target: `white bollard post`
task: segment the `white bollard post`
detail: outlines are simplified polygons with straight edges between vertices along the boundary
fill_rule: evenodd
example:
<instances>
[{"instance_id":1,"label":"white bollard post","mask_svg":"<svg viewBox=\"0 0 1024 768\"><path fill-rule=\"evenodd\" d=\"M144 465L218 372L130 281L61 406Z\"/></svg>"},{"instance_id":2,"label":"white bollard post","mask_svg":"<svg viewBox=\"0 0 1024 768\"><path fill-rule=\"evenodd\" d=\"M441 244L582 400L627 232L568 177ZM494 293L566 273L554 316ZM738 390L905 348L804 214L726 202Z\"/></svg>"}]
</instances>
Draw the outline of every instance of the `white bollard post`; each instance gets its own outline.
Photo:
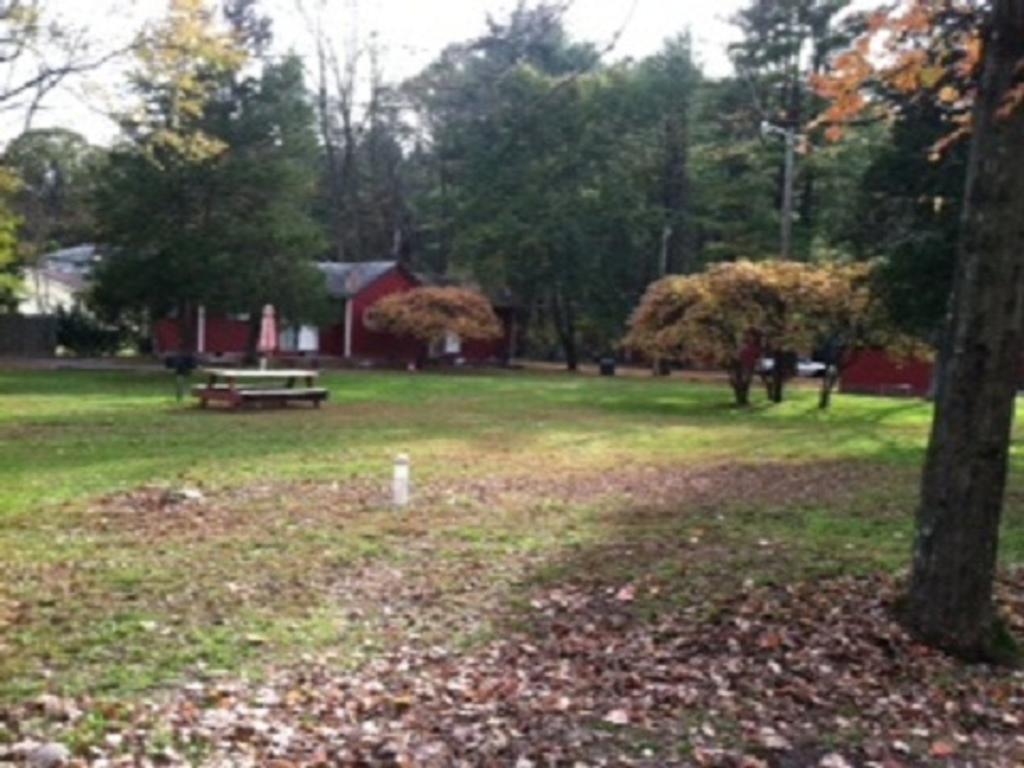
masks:
<instances>
[{"instance_id":1,"label":"white bollard post","mask_svg":"<svg viewBox=\"0 0 1024 768\"><path fill-rule=\"evenodd\" d=\"M395 459L393 479L393 503L396 508L403 508L409 505L410 499L410 460L407 454L399 454Z\"/></svg>"}]
</instances>

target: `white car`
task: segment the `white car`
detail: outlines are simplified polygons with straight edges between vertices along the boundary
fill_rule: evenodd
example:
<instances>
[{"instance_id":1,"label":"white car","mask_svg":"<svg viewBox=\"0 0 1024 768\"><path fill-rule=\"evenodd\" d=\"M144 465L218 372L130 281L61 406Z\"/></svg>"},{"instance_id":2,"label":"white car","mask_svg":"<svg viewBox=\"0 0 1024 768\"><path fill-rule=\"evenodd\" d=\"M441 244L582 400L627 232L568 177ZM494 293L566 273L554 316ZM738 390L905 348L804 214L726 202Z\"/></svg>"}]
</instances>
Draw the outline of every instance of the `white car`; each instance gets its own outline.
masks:
<instances>
[{"instance_id":1,"label":"white car","mask_svg":"<svg viewBox=\"0 0 1024 768\"><path fill-rule=\"evenodd\" d=\"M797 376L802 377L813 378L824 377L827 368L826 364L817 361L809 360L798 360L796 368ZM772 371L774 367L774 358L762 358L758 361L757 372L762 374Z\"/></svg>"}]
</instances>

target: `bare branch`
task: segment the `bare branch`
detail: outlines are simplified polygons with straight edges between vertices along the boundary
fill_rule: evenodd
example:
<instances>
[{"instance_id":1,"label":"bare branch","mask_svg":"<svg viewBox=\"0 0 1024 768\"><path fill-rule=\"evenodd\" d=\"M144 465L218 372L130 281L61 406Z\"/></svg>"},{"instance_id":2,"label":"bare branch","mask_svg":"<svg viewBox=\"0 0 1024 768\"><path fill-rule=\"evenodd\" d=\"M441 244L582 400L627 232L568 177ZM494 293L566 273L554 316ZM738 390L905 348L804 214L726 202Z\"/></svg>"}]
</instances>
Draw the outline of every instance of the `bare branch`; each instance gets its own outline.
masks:
<instances>
[{"instance_id":1,"label":"bare branch","mask_svg":"<svg viewBox=\"0 0 1024 768\"><path fill-rule=\"evenodd\" d=\"M101 54L92 53L92 42L85 29L72 29L61 25L56 21L44 22L45 4L40 0L0 0L0 103L0 112L25 111L23 126L27 131L46 98L70 78L93 71L126 54L134 48L135 42Z\"/></svg>"}]
</instances>

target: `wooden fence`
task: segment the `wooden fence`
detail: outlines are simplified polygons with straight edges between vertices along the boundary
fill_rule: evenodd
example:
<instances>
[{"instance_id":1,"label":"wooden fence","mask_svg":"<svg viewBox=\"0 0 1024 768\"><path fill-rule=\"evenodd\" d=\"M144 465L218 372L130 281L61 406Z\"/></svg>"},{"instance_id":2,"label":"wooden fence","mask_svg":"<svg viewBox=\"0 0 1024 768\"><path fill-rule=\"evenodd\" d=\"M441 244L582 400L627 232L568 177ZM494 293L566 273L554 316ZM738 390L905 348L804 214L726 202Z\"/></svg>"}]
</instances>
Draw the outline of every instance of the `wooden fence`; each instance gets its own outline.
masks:
<instances>
[{"instance_id":1,"label":"wooden fence","mask_svg":"<svg viewBox=\"0 0 1024 768\"><path fill-rule=\"evenodd\" d=\"M10 314L0 314L0 356L9 357L25 357L29 358L54 356L57 344L57 318L50 316L25 316Z\"/></svg>"}]
</instances>

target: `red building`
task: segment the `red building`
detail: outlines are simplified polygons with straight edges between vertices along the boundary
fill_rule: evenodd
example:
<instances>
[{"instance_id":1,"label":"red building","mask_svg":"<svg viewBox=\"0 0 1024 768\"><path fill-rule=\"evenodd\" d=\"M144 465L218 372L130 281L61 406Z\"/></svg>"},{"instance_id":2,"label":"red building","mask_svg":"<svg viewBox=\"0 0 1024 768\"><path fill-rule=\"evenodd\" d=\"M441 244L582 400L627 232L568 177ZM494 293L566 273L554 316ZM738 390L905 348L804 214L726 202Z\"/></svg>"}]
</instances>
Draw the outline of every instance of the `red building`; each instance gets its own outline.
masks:
<instances>
[{"instance_id":1,"label":"red building","mask_svg":"<svg viewBox=\"0 0 1024 768\"><path fill-rule=\"evenodd\" d=\"M868 349L857 352L853 360L843 371L840 385L841 391L849 393L884 395L900 395L926 397L931 387L934 367L932 361L919 359L902 359L881 350Z\"/></svg>"},{"instance_id":2,"label":"red building","mask_svg":"<svg viewBox=\"0 0 1024 768\"><path fill-rule=\"evenodd\" d=\"M462 341L455 337L448 338L441 348L430 350L422 342L370 330L365 321L367 310L384 296L405 292L424 284L424 280L396 260L353 263L322 263L318 265L325 277L325 286L336 312L336 321L320 328L288 325L287 318L280 319L279 355L335 359L359 363L406 364L430 357L479 363L505 363L511 356L517 312L511 307L494 307L504 326L504 336L493 341ZM196 319L197 351L201 357L234 359L244 355L249 347L252 325L248 316L209 315L200 307ZM182 348L179 324L173 319L163 319L154 328L154 351L163 358L173 354Z\"/></svg>"}]
</instances>

